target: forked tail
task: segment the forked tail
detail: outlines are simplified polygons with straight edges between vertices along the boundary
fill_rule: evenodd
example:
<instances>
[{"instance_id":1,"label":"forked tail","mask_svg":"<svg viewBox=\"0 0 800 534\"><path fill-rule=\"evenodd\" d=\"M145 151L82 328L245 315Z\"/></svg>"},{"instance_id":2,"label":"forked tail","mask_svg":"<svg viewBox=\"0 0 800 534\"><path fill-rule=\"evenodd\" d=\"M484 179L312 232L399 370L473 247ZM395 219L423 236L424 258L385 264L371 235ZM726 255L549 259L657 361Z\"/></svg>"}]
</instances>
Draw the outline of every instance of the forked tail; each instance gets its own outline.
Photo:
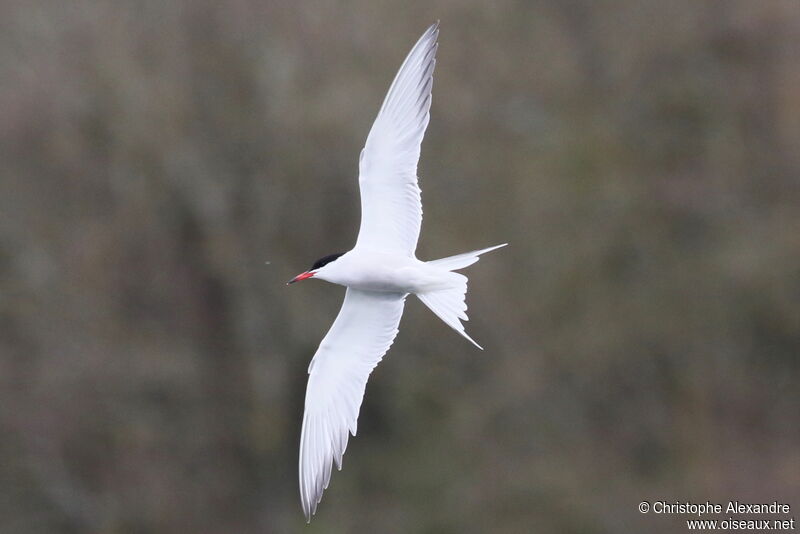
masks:
<instances>
[{"instance_id":1,"label":"forked tail","mask_svg":"<svg viewBox=\"0 0 800 534\"><path fill-rule=\"evenodd\" d=\"M467 291L467 277L459 273L449 272L449 276L452 281L451 287L442 290L432 291L417 294L420 300L435 314L448 325L479 348L484 349L467 334L461 321L467 321L465 296ZM506 243L499 245L428 262L428 264L449 271L461 269L471 265L479 260L479 256L507 245Z\"/></svg>"}]
</instances>

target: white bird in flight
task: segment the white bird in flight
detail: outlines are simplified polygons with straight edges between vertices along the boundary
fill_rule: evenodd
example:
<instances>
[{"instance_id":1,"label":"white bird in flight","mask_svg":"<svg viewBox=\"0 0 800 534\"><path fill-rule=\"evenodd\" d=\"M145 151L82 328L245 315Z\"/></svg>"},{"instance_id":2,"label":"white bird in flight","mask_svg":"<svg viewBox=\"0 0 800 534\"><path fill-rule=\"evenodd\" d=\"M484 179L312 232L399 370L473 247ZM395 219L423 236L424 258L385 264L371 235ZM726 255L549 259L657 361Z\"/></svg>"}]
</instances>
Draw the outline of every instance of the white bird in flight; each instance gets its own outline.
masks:
<instances>
[{"instance_id":1,"label":"white bird in flight","mask_svg":"<svg viewBox=\"0 0 800 534\"><path fill-rule=\"evenodd\" d=\"M417 171L421 142L430 119L431 93L439 30L437 22L428 28L414 46L400 68L377 115L360 156L359 172L362 218L356 246L348 252L326 256L287 283L316 278L347 287L345 298L338 316L322 341L310 364L299 453L299 479L302 507L309 522L329 482L333 462L340 470L349 434L356 435L357 420L369 375L387 352L397 333L406 297L413 293L448 325L479 348L478 344L466 334L461 320L465 320L467 277L454 271L476 263L481 254L500 248L504 244L433 261L419 261L415 255L422 217Z\"/></svg>"}]
</instances>

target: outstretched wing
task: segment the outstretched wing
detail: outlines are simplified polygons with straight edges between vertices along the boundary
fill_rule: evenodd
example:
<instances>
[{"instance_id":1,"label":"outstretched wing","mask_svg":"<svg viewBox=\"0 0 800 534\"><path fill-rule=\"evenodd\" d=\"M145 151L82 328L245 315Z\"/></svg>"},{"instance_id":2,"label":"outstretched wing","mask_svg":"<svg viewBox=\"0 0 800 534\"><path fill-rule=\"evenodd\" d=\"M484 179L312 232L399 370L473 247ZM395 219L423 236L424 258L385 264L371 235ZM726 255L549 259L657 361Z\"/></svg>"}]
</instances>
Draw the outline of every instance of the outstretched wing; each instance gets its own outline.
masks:
<instances>
[{"instance_id":1,"label":"outstretched wing","mask_svg":"<svg viewBox=\"0 0 800 534\"><path fill-rule=\"evenodd\" d=\"M331 328L322 341L310 365L299 457L299 479L302 504L307 520L311 518L329 482L333 461L341 469L342 458L348 441L348 432L356 435L357 419L368 376L389 349L397 333L406 295L399 293L369 292L348 288L342 308Z\"/></svg>"},{"instance_id":2,"label":"outstretched wing","mask_svg":"<svg viewBox=\"0 0 800 534\"><path fill-rule=\"evenodd\" d=\"M420 154L420 145L429 121L433 75L439 30L437 22L428 28L412 49L400 69L391 86L370 132L360 158L360 183L362 218L356 247L410 256L414 255L420 231L422 211L417 175L417 166Z\"/></svg>"}]
</instances>

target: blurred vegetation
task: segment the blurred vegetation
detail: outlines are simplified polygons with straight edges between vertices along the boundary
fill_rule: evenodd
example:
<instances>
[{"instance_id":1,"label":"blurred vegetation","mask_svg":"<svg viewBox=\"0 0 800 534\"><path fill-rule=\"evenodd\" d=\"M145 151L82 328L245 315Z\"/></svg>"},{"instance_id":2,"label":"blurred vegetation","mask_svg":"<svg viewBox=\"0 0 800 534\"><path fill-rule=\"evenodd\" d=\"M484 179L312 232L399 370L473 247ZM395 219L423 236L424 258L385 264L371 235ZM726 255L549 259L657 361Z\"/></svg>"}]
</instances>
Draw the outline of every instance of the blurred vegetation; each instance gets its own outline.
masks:
<instances>
[{"instance_id":1,"label":"blurred vegetation","mask_svg":"<svg viewBox=\"0 0 800 534\"><path fill-rule=\"evenodd\" d=\"M591 0L287 3L253 0L0 2L0 488L0 533L520 532L599 533L681 531L681 517L637 513L642 499L781 501L800 509L800 372L800 10L796 1ZM471 334L488 349L477 352L415 301L410 301L396 343L369 383L359 429L313 523L304 526L295 476L307 363L339 309L342 288L311 282L287 288L283 283L318 257L351 247L358 228L357 156L387 87L414 40L437 17L443 21L431 124L423 148L420 170L426 213L418 256L427 260L510 240L511 245L470 269Z\"/></svg>"}]
</instances>

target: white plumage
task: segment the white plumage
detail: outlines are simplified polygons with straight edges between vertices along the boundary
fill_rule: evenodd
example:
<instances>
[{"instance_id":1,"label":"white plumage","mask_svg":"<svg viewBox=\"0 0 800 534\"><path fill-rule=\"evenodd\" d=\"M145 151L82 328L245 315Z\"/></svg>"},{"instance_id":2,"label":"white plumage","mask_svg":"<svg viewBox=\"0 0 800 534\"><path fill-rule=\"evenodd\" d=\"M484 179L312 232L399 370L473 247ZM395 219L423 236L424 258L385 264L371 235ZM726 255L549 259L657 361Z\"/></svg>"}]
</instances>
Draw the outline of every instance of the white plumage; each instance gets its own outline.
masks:
<instances>
[{"instance_id":1,"label":"white plumage","mask_svg":"<svg viewBox=\"0 0 800 534\"><path fill-rule=\"evenodd\" d=\"M428 29L412 49L395 77L369 134L359 161L362 219L356 247L378 250L413 256L417 245L422 217L422 210L417 171L421 143L430 118L431 94L439 30L437 22Z\"/></svg>"},{"instance_id":2,"label":"white plumage","mask_svg":"<svg viewBox=\"0 0 800 534\"><path fill-rule=\"evenodd\" d=\"M415 255L422 215L417 169L421 144L429 119L433 75L439 30L437 23L428 28L409 53L392 84L368 136L359 164L362 218L356 247L344 254L328 256L289 283L314 277L348 287L343 305L333 325L322 341L310 364L299 457L299 478L302 507L309 522L329 483L333 463L340 469L349 434L356 434L358 416L369 375L389 349L397 333L407 294L414 293L443 321L479 347L465 332L461 320L467 320L465 298L468 278L452 271L471 265L482 254L502 245L429 262L419 261Z\"/></svg>"},{"instance_id":3,"label":"white plumage","mask_svg":"<svg viewBox=\"0 0 800 534\"><path fill-rule=\"evenodd\" d=\"M342 458L348 441L348 431L355 436L357 429L357 420L368 376L388 350L396 336L405 301L405 294L370 292L348 288L342 308L332 327L321 343L309 367L309 379L305 402L305 411L301 437L299 471L302 503L307 519L313 514L323 492L327 488L333 461L341 469Z\"/></svg>"}]
</instances>

